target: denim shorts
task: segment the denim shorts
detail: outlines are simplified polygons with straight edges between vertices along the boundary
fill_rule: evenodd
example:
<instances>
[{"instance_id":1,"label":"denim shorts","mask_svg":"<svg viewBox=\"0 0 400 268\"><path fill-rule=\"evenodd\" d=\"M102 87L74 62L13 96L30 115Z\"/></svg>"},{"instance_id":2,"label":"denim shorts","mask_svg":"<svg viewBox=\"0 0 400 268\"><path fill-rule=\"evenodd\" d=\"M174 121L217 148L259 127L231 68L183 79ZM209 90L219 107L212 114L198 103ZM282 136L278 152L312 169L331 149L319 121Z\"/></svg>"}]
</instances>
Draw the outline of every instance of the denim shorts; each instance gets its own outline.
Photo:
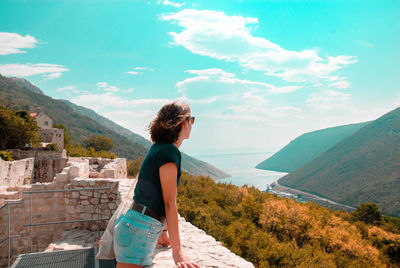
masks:
<instances>
[{"instance_id":1,"label":"denim shorts","mask_svg":"<svg viewBox=\"0 0 400 268\"><path fill-rule=\"evenodd\" d=\"M158 239L165 225L153 218L130 209L118 219L114 228L114 249L117 262L126 263L131 263L144 266L152 265L152 255Z\"/></svg>"}]
</instances>

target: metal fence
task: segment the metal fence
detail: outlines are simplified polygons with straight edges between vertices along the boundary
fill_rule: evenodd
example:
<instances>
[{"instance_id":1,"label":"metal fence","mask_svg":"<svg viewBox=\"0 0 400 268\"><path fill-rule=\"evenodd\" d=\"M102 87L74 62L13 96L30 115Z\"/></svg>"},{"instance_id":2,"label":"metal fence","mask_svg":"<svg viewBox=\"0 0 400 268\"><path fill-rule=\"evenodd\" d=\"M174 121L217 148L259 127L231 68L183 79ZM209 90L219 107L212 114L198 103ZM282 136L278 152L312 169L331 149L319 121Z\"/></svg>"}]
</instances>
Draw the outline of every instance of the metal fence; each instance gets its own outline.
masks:
<instances>
[{"instance_id":1,"label":"metal fence","mask_svg":"<svg viewBox=\"0 0 400 268\"><path fill-rule=\"evenodd\" d=\"M28 191L22 193L25 195L29 195L29 224L24 224L24 227L30 227L30 252L33 252L32 235L32 226L41 226L59 224L66 224L80 222L87 222L96 221L98 224L98 239L100 239L100 222L111 219L109 218L100 218L100 207L98 202L97 207L97 219L85 220L71 220L51 222L35 223L32 222L32 194L53 193L62 192L85 191L94 191L98 193L99 201L100 203L100 193L97 191L106 190L110 190L110 187L105 187L101 188L82 188L70 189L50 190ZM16 201L8 200L0 209L0 210L6 207L8 208L8 236L0 241L0 246L3 242L8 241L8 267L10 267L11 253L11 239L21 237L21 235L11 235L10 231L11 227L11 205L20 204L23 202L20 200Z\"/></svg>"}]
</instances>

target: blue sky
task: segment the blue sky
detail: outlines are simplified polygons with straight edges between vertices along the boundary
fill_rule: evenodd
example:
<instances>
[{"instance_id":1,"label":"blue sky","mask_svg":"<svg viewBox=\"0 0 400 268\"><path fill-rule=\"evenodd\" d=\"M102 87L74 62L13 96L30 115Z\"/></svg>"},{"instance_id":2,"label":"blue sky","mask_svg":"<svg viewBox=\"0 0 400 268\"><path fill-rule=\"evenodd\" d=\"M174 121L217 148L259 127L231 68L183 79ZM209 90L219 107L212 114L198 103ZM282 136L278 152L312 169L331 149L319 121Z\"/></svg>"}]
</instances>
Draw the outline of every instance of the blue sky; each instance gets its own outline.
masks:
<instances>
[{"instance_id":1,"label":"blue sky","mask_svg":"<svg viewBox=\"0 0 400 268\"><path fill-rule=\"evenodd\" d=\"M184 143L182 150L190 154L275 151L305 132L338 125L373 120L400 105L400 38L400 1L172 1L166 0L144 1L140 0L112 1L37 1L1 0L0 5L0 73L7 76L24 77L39 87L46 94L54 98L63 98L91 109L127 128L148 138L145 127L163 103L177 99L185 101L191 105L196 121L190 140Z\"/></svg>"}]
</instances>

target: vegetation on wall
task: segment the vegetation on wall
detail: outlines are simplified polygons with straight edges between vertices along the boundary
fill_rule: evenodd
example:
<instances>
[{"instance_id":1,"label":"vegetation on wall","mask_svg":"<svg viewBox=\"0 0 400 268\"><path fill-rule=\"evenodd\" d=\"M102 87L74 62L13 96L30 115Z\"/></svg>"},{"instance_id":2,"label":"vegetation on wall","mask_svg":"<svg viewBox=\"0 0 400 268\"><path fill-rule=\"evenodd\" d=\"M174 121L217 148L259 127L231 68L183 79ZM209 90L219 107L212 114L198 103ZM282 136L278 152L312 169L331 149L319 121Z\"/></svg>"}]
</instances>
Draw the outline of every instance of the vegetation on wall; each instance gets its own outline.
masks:
<instances>
[{"instance_id":1,"label":"vegetation on wall","mask_svg":"<svg viewBox=\"0 0 400 268\"><path fill-rule=\"evenodd\" d=\"M5 161L13 161L14 159L12 157L11 152L4 151L0 151L0 158L4 160Z\"/></svg>"},{"instance_id":2,"label":"vegetation on wall","mask_svg":"<svg viewBox=\"0 0 400 268\"><path fill-rule=\"evenodd\" d=\"M25 111L15 111L11 109L4 107L0 106L0 150L11 149L23 149L27 143L32 143L33 145L37 145L41 139L37 131L39 128L35 120L29 116L29 114Z\"/></svg>"},{"instance_id":3,"label":"vegetation on wall","mask_svg":"<svg viewBox=\"0 0 400 268\"><path fill-rule=\"evenodd\" d=\"M343 211L334 211L313 203L301 203L291 199L281 198L271 194L262 192L253 187L240 187L216 183L211 179L204 177L192 177L184 172L178 190L178 203L179 213L188 221L207 232L221 242L232 251L251 262L257 267L334 267L373 267L396 266L400 265L400 225L396 225L396 218L387 217L389 221L382 220L369 224L357 220L355 216Z\"/></svg>"},{"instance_id":4,"label":"vegetation on wall","mask_svg":"<svg viewBox=\"0 0 400 268\"><path fill-rule=\"evenodd\" d=\"M72 157L96 157L109 158L113 159L117 158L116 154L113 153L108 151L102 150L95 150L95 148L91 147L86 147L88 148L83 147L80 143L76 142L73 142L70 137L69 132L66 126L62 124L53 124L53 127L61 129L65 130L64 131L64 148L65 148L67 152L67 156ZM108 139L107 142L112 143L111 139L107 138ZM99 136L102 137L101 139L106 137Z\"/></svg>"}]
</instances>

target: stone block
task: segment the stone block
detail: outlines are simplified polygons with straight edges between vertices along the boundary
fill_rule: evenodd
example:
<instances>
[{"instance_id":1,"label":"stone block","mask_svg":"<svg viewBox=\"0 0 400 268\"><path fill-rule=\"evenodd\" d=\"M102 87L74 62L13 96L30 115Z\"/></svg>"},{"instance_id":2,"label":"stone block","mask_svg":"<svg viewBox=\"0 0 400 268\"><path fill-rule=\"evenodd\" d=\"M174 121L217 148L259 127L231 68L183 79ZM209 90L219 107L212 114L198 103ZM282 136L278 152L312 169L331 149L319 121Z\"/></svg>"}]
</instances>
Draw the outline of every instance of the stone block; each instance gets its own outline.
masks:
<instances>
[{"instance_id":1,"label":"stone block","mask_svg":"<svg viewBox=\"0 0 400 268\"><path fill-rule=\"evenodd\" d=\"M117 205L116 204L112 202L113 203L109 203L108 206L111 210L113 210L117 208Z\"/></svg>"},{"instance_id":2,"label":"stone block","mask_svg":"<svg viewBox=\"0 0 400 268\"><path fill-rule=\"evenodd\" d=\"M77 213L81 213L85 211L84 208L84 206L83 205L79 205L77 206L76 207L76 211Z\"/></svg>"},{"instance_id":3,"label":"stone block","mask_svg":"<svg viewBox=\"0 0 400 268\"><path fill-rule=\"evenodd\" d=\"M111 210L104 210L102 213L103 216L107 218L110 218L112 215Z\"/></svg>"},{"instance_id":4,"label":"stone block","mask_svg":"<svg viewBox=\"0 0 400 268\"><path fill-rule=\"evenodd\" d=\"M79 198L80 194L79 196L79 192L72 192L71 196L72 194L72 198L76 198L75 199Z\"/></svg>"},{"instance_id":5,"label":"stone block","mask_svg":"<svg viewBox=\"0 0 400 268\"><path fill-rule=\"evenodd\" d=\"M91 204L95 204L95 205L99 203L99 199L97 198L90 198L89 200Z\"/></svg>"},{"instance_id":6,"label":"stone block","mask_svg":"<svg viewBox=\"0 0 400 268\"><path fill-rule=\"evenodd\" d=\"M79 186L80 185L83 187L88 187L88 181L84 180L80 180L79 182Z\"/></svg>"},{"instance_id":7,"label":"stone block","mask_svg":"<svg viewBox=\"0 0 400 268\"><path fill-rule=\"evenodd\" d=\"M115 178L115 170L113 169L102 169L100 173L100 177L105 178Z\"/></svg>"},{"instance_id":8,"label":"stone block","mask_svg":"<svg viewBox=\"0 0 400 268\"><path fill-rule=\"evenodd\" d=\"M82 195L90 197L93 197L93 192L91 191L82 191L80 192L81 194Z\"/></svg>"},{"instance_id":9,"label":"stone block","mask_svg":"<svg viewBox=\"0 0 400 268\"><path fill-rule=\"evenodd\" d=\"M94 213L95 211L95 207L92 205L87 205L84 207L84 211L87 213Z\"/></svg>"},{"instance_id":10,"label":"stone block","mask_svg":"<svg viewBox=\"0 0 400 268\"><path fill-rule=\"evenodd\" d=\"M19 192L17 191L7 191L9 192L4 192L0 193L0 199L10 200L10 199L14 200L18 199L19 195Z\"/></svg>"},{"instance_id":11,"label":"stone block","mask_svg":"<svg viewBox=\"0 0 400 268\"><path fill-rule=\"evenodd\" d=\"M70 214L74 214L75 212L75 207L73 206L65 206L65 208L66 212Z\"/></svg>"},{"instance_id":12,"label":"stone block","mask_svg":"<svg viewBox=\"0 0 400 268\"><path fill-rule=\"evenodd\" d=\"M89 205L90 204L88 200L82 200L81 203L83 205Z\"/></svg>"},{"instance_id":13,"label":"stone block","mask_svg":"<svg viewBox=\"0 0 400 268\"><path fill-rule=\"evenodd\" d=\"M79 177L79 171L80 173L79 167L75 166L71 166L70 168L69 166L68 175L70 179L75 179L73 178Z\"/></svg>"},{"instance_id":14,"label":"stone block","mask_svg":"<svg viewBox=\"0 0 400 268\"><path fill-rule=\"evenodd\" d=\"M89 178L99 178L100 175L99 172L90 172L89 174Z\"/></svg>"},{"instance_id":15,"label":"stone block","mask_svg":"<svg viewBox=\"0 0 400 268\"><path fill-rule=\"evenodd\" d=\"M91 220L92 218L90 214L86 213L81 213L80 215L80 219L85 220Z\"/></svg>"}]
</instances>

